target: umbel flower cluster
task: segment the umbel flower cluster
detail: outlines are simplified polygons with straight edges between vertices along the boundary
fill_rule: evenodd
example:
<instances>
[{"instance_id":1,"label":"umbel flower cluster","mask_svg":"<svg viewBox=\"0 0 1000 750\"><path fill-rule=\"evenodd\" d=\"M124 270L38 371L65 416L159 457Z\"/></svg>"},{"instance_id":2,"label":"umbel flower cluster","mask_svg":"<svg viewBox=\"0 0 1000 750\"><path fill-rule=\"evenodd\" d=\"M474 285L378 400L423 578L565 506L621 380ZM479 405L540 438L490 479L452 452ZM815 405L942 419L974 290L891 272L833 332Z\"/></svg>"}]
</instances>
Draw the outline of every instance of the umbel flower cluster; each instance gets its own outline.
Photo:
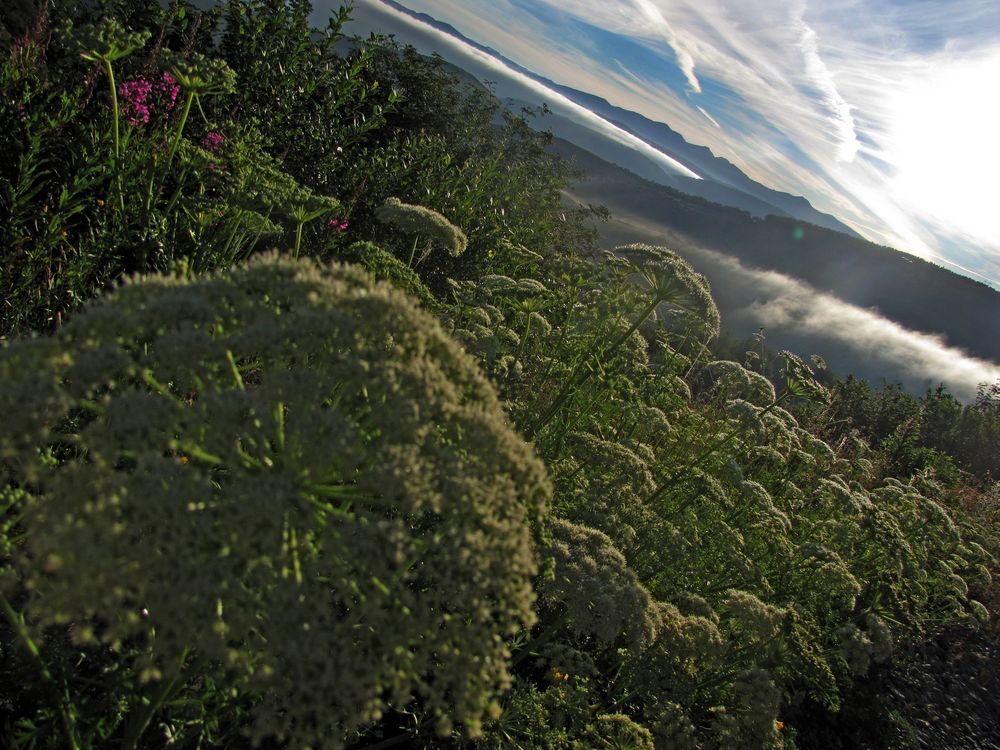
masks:
<instances>
[{"instance_id":1,"label":"umbel flower cluster","mask_svg":"<svg viewBox=\"0 0 1000 750\"><path fill-rule=\"evenodd\" d=\"M707 279L696 271L674 251L661 247L638 243L615 248L615 254L629 260L635 265L657 299L666 302L687 313L689 326L703 338L710 339L719 336L721 323L719 312L711 294Z\"/></svg>"},{"instance_id":2,"label":"umbel flower cluster","mask_svg":"<svg viewBox=\"0 0 1000 750\"><path fill-rule=\"evenodd\" d=\"M435 210L421 206L404 203L395 198L389 198L384 205L375 210L375 215L379 221L413 237L415 242L422 239L429 245L439 245L451 255L457 257L464 252L468 244L468 240L464 232Z\"/></svg>"},{"instance_id":3,"label":"umbel flower cluster","mask_svg":"<svg viewBox=\"0 0 1000 750\"><path fill-rule=\"evenodd\" d=\"M0 352L0 445L8 483L32 489L24 514L25 543L14 568L30 595L25 610L34 628L71 623L76 638L142 654L145 679L181 678L193 658L253 705L256 738L279 737L297 746L339 747L387 711L415 704L446 733L454 726L473 736L509 682L506 638L533 623L534 538L549 492L544 466L506 424L493 389L470 358L410 299L351 267L323 266L266 256L230 274L191 281L161 275L130 282L65 325L56 337L17 341Z\"/></svg>"}]
</instances>

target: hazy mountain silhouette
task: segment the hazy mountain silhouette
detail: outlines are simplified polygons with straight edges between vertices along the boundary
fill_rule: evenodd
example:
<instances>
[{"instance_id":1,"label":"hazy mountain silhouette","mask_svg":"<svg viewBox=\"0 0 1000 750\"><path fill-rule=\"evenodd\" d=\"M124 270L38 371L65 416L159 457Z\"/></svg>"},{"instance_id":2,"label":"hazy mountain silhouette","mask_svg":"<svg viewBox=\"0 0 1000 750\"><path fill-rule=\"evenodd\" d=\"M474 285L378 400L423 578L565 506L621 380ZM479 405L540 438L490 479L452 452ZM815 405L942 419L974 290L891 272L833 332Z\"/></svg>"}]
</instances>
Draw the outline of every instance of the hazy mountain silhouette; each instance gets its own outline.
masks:
<instances>
[{"instance_id":1,"label":"hazy mountain silhouette","mask_svg":"<svg viewBox=\"0 0 1000 750\"><path fill-rule=\"evenodd\" d=\"M675 233L700 246L731 256L749 267L774 271L808 282L809 286L864 309L870 309L910 330L939 335L946 344L960 348L980 358L1000 362L1000 294L989 286L908 254L855 237L787 217L771 216L761 219L743 211L696 197L642 178L567 141L557 140L553 149L572 159L588 176L570 192L579 202L606 205L617 219ZM744 292L739 305L749 304ZM735 313L736 303L726 305Z\"/></svg>"},{"instance_id":2,"label":"hazy mountain silhouette","mask_svg":"<svg viewBox=\"0 0 1000 750\"><path fill-rule=\"evenodd\" d=\"M442 22L427 14L413 11L392 0L379 0L384 4L453 37L501 62L510 68L587 109L698 174L702 180L668 173L641 154L623 144L614 142L581 124L555 114L546 119L544 126L558 136L584 147L608 161L628 169L645 178L687 193L748 211L756 216L774 215L791 217L857 237L857 233L834 217L815 209L807 199L772 189L754 181L728 160L715 156L707 147L690 144L678 133L665 124L653 121L639 114L614 106L602 98L552 81L509 59L496 50L467 37L448 23Z\"/></svg>"}]
</instances>

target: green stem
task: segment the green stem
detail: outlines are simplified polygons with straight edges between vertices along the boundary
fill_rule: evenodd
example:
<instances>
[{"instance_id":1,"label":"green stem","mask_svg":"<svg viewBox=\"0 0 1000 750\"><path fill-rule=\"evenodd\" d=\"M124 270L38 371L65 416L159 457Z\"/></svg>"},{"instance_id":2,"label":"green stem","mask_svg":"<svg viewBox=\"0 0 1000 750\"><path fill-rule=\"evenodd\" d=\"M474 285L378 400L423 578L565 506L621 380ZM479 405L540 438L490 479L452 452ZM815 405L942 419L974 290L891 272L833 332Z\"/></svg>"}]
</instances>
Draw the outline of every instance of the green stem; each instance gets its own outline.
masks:
<instances>
[{"instance_id":1,"label":"green stem","mask_svg":"<svg viewBox=\"0 0 1000 750\"><path fill-rule=\"evenodd\" d=\"M285 440L286 436L285 427L285 409L283 401L279 401L275 407L274 416L276 428L275 437L275 443L278 453L283 453L285 449Z\"/></svg>"},{"instance_id":2,"label":"green stem","mask_svg":"<svg viewBox=\"0 0 1000 750\"><path fill-rule=\"evenodd\" d=\"M43 659L37 645L31 637L21 615L15 610L5 596L0 592L0 609L36 665L44 681L54 688L57 695L56 702L57 706L69 746L73 750L79 750L80 746L71 712L66 697L59 689Z\"/></svg>"},{"instance_id":3,"label":"green stem","mask_svg":"<svg viewBox=\"0 0 1000 750\"><path fill-rule=\"evenodd\" d=\"M142 226L146 227L149 223L149 217L154 200L154 188L156 173L156 154L155 151L150 155L148 170L147 186L142 218Z\"/></svg>"},{"instance_id":4,"label":"green stem","mask_svg":"<svg viewBox=\"0 0 1000 750\"><path fill-rule=\"evenodd\" d=\"M171 145L171 149L163 168L163 172L165 176L179 147L180 140L194 100L196 96L194 92L189 92L185 101L184 108L175 134ZM144 225L148 224L148 218L156 197L160 192L159 188L154 191L156 173L155 160L155 155L150 165L149 179L147 186L146 204L144 208L144 214L143 221Z\"/></svg>"},{"instance_id":5,"label":"green stem","mask_svg":"<svg viewBox=\"0 0 1000 750\"><path fill-rule=\"evenodd\" d=\"M253 250L263 235L264 229L264 223L261 223L261 227L254 236L244 252L247 257ZM264 219L269 219L273 209L270 209ZM233 261L235 261L234 257Z\"/></svg>"},{"instance_id":6,"label":"green stem","mask_svg":"<svg viewBox=\"0 0 1000 750\"><path fill-rule=\"evenodd\" d=\"M232 229L227 238L222 250L219 254L220 257L225 258L228 265L232 265L234 259L230 254L230 249L233 245L237 234L242 225L242 218L237 218L233 225Z\"/></svg>"},{"instance_id":7,"label":"green stem","mask_svg":"<svg viewBox=\"0 0 1000 750\"><path fill-rule=\"evenodd\" d=\"M200 97L197 97L196 100L197 107L202 119L206 126L210 129L213 127L209 121L203 109L200 101Z\"/></svg>"},{"instance_id":8,"label":"green stem","mask_svg":"<svg viewBox=\"0 0 1000 750\"><path fill-rule=\"evenodd\" d=\"M298 259L301 244L303 228L305 223L301 221L297 223L295 244L294 251L294 257Z\"/></svg>"},{"instance_id":9,"label":"green stem","mask_svg":"<svg viewBox=\"0 0 1000 750\"><path fill-rule=\"evenodd\" d=\"M515 355L518 359L520 358L526 345L526 343L530 334L531 326L531 320L530 313L526 313L526 322L523 334L517 348Z\"/></svg>"},{"instance_id":10,"label":"green stem","mask_svg":"<svg viewBox=\"0 0 1000 750\"><path fill-rule=\"evenodd\" d=\"M127 725L121 747L127 750L134 750L138 745L139 741L146 730L155 714L174 690L183 672L183 668L188 655L188 649L184 649L181 656L177 671L172 678L163 682L159 690L143 707L139 714L132 717Z\"/></svg>"},{"instance_id":11,"label":"green stem","mask_svg":"<svg viewBox=\"0 0 1000 750\"><path fill-rule=\"evenodd\" d=\"M407 265L411 268L413 267L413 263L415 255L416 248L418 243L419 237L415 237L411 249L411 251Z\"/></svg>"},{"instance_id":12,"label":"green stem","mask_svg":"<svg viewBox=\"0 0 1000 750\"><path fill-rule=\"evenodd\" d=\"M165 170L169 168L178 149L185 125L187 120L194 100L196 95L194 92L189 92L188 94L175 136L172 143L171 150L164 166Z\"/></svg>"},{"instance_id":13,"label":"green stem","mask_svg":"<svg viewBox=\"0 0 1000 750\"><path fill-rule=\"evenodd\" d=\"M113 112L113 134L115 158L115 163L117 194L117 201L120 211L124 213L124 201L121 177L121 152L119 122L120 118L120 113L113 67L110 59L104 59L105 68L109 81Z\"/></svg>"},{"instance_id":14,"label":"green stem","mask_svg":"<svg viewBox=\"0 0 1000 750\"><path fill-rule=\"evenodd\" d=\"M187 123L188 114L191 114L191 105L194 101L195 97L195 93L191 90L184 101L184 110L181 114L180 122L177 123L177 131L174 135L174 139L170 146L170 152L167 156L167 160L163 165L163 173L165 176L177 154L177 150L181 144L181 138L184 134L184 127ZM147 190L146 203L146 207L147 213L152 206L154 197L153 186L155 172L149 176L149 186ZM157 190L157 194L161 191Z\"/></svg>"},{"instance_id":15,"label":"green stem","mask_svg":"<svg viewBox=\"0 0 1000 750\"><path fill-rule=\"evenodd\" d=\"M227 349L226 353L227 361L230 366L230 370L234 380L234 382L240 391L245 391L245 385L235 358L231 350Z\"/></svg>"},{"instance_id":16,"label":"green stem","mask_svg":"<svg viewBox=\"0 0 1000 750\"><path fill-rule=\"evenodd\" d=\"M190 171L190 165L183 170L178 181L178 185L170 199L164 212L164 216L169 217L174 207L180 196L187 177ZM150 183L147 195L147 206L151 205L151 191L152 183Z\"/></svg>"},{"instance_id":17,"label":"green stem","mask_svg":"<svg viewBox=\"0 0 1000 750\"><path fill-rule=\"evenodd\" d=\"M584 371L584 366L589 363L596 347L596 341L579 364L544 414L532 427L526 430L525 437L530 440L537 433L556 415L570 396L587 382L594 372L594 368ZM607 357L612 355L629 338L657 307L661 301L659 297L655 297L644 309L625 333L615 340L609 348L600 353Z\"/></svg>"}]
</instances>

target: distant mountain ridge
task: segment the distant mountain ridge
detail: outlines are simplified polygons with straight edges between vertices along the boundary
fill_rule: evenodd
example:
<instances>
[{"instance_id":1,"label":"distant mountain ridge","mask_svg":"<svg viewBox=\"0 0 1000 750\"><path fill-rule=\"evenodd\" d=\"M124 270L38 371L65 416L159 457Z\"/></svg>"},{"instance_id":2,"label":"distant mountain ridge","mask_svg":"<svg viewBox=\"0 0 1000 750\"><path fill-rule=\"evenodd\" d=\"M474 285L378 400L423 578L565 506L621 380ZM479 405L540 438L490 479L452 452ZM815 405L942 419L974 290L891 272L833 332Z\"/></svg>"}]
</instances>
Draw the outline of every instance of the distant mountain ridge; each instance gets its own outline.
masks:
<instances>
[{"instance_id":1,"label":"distant mountain ridge","mask_svg":"<svg viewBox=\"0 0 1000 750\"><path fill-rule=\"evenodd\" d=\"M740 209L760 217L771 215L790 217L859 238L856 232L834 217L816 209L804 198L769 188L753 180L725 158L714 155L709 148L689 143L678 133L665 124L611 104L603 98L557 83L526 68L497 51L466 36L449 24L438 20L428 14L414 11L393 0L377 0L382 4L463 42L473 48L498 60L508 67L585 108L698 174L702 180L676 175L669 175L648 165L644 170L640 164L643 157L637 154L627 155L621 153L624 147L615 154L603 154L606 158L645 177L683 192ZM553 130L561 137L577 142L586 135L579 132L581 127L562 121ZM586 148L596 150L593 145L580 143ZM566 131L576 129L575 135ZM631 159L634 163L621 163Z\"/></svg>"},{"instance_id":2,"label":"distant mountain ridge","mask_svg":"<svg viewBox=\"0 0 1000 750\"><path fill-rule=\"evenodd\" d=\"M872 310L910 330L939 335L947 343L993 363L1000 363L1000 293L983 283L911 255L855 237L781 217L754 218L744 212L653 183L570 142L557 140L552 150L572 160L588 177L571 187L571 192L581 204L606 204L613 216L643 220L678 233L701 246L738 258L744 265L785 274L859 307ZM730 321L738 316L738 304L727 310ZM720 303L726 307L728 291L720 289ZM752 301L752 292L739 305ZM857 371L857 364L844 371ZM708 274L716 291L716 281Z\"/></svg>"},{"instance_id":3,"label":"distant mountain ridge","mask_svg":"<svg viewBox=\"0 0 1000 750\"><path fill-rule=\"evenodd\" d=\"M373 30L383 23L404 42L422 47L425 53L448 50L445 65L458 81L491 93L512 113L524 106L537 110L546 97L539 87L551 91L550 112L531 125L555 135L552 150L571 159L586 177L566 188L567 205L604 205L612 211L610 221L596 225L606 248L635 241L670 245L709 278L728 332L738 338L765 326L770 346L802 352L819 351L837 372L900 383L916 394L945 381L968 402L976 397L976 384L993 380L1000 357L1000 293L985 284L894 249L871 243L800 198L763 187L705 147L692 145L666 125L615 107L603 99L547 81L429 16L410 11L393 0L375 0L362 7ZM669 169L669 160L706 178L692 179ZM442 34L462 47L442 43Z\"/></svg>"}]
</instances>

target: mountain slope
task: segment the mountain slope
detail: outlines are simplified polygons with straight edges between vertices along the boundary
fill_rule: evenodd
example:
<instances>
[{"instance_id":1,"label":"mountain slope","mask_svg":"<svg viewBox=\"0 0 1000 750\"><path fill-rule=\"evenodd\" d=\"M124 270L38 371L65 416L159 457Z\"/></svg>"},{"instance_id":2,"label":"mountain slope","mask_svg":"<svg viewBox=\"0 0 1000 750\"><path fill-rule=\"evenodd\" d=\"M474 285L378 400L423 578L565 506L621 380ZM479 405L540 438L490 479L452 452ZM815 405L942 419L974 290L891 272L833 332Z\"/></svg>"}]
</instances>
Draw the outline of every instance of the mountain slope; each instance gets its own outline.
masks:
<instances>
[{"instance_id":1,"label":"mountain slope","mask_svg":"<svg viewBox=\"0 0 1000 750\"><path fill-rule=\"evenodd\" d=\"M599 141L596 133L589 135L571 132L565 120L545 122L556 135L580 144L611 162L627 168L651 180L691 194L698 195L763 216L769 214L789 216L856 237L860 236L833 216L817 210L804 198L772 189L754 181L728 160L714 155L707 147L690 144L678 133L665 124L653 121L639 114L614 106L602 98L555 82L524 67L492 48L467 37L454 27L427 14L413 11L393 0L378 0L384 5L450 36L499 61L509 68L581 106L704 178L699 180L668 173L633 150L605 139Z\"/></svg>"},{"instance_id":2,"label":"mountain slope","mask_svg":"<svg viewBox=\"0 0 1000 750\"><path fill-rule=\"evenodd\" d=\"M752 267L776 271L804 281L816 289L862 308L870 309L909 329L940 335L945 343L1000 363L1000 294L986 285L910 255L854 237L785 217L754 218L749 213L685 194L637 176L565 141L556 141L554 149L573 160L589 177L571 190L579 202L607 205L616 217L650 223L677 232L703 246L736 258Z\"/></svg>"}]
</instances>

